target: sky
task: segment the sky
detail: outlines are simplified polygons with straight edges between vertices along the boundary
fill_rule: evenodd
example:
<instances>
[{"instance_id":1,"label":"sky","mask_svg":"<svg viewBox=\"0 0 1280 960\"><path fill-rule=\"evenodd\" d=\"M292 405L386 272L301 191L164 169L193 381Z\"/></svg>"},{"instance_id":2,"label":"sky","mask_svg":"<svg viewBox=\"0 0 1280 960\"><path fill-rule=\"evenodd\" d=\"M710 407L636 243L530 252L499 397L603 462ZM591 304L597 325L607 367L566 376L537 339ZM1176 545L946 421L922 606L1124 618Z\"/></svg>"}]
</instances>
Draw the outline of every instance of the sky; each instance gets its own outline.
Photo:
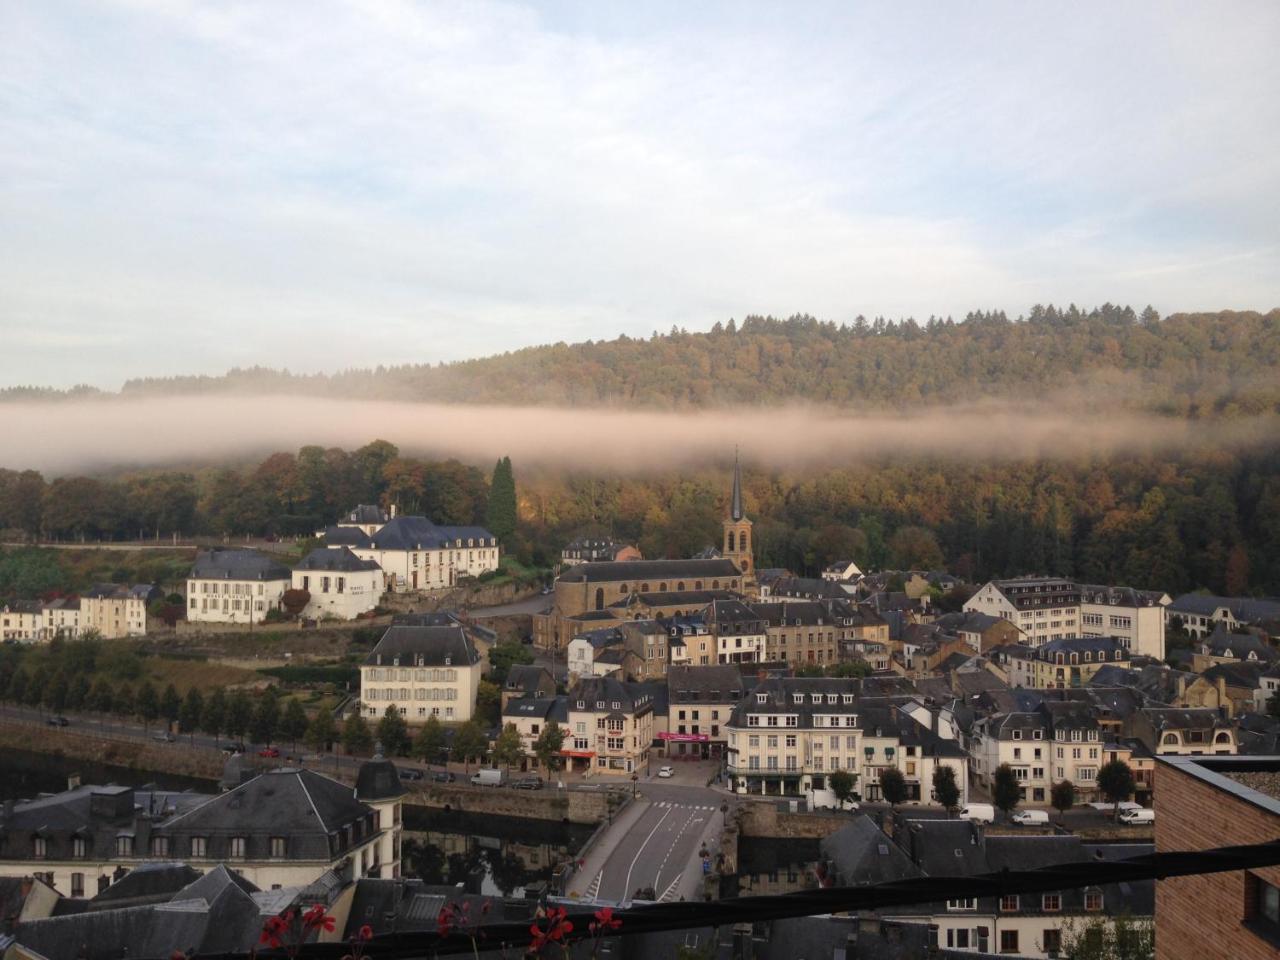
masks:
<instances>
[{"instance_id":1,"label":"sky","mask_svg":"<svg viewBox=\"0 0 1280 960\"><path fill-rule=\"evenodd\" d=\"M147 0L0 0L0 386L91 384L114 390L128 377L214 372L256 364L305 371L455 360L539 344L703 328L751 313L925 317L999 308L1016 315L1038 302L1153 304L1160 312L1280 307L1280 3L640 3L195 2Z\"/></svg>"}]
</instances>

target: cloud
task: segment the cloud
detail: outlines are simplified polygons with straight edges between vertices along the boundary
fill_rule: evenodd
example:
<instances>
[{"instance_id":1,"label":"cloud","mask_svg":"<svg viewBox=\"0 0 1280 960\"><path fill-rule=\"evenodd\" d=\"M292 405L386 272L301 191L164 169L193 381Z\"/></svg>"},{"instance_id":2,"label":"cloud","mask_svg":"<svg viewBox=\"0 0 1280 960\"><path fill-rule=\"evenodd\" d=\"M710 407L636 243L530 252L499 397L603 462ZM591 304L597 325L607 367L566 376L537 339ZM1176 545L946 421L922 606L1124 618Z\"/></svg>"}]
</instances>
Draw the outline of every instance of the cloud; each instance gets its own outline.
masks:
<instances>
[{"instance_id":1,"label":"cloud","mask_svg":"<svg viewBox=\"0 0 1280 960\"><path fill-rule=\"evenodd\" d=\"M1059 397L1041 406L994 403L920 411L904 416L856 416L812 406L684 414L598 410L421 404L276 397L197 397L4 405L9 469L36 469L53 474L175 464L234 462L313 444L354 449L379 437L394 443L407 454L439 458L454 457L486 467L503 454L526 466L607 469L641 473L716 459L737 445L748 462L779 468L800 468L892 457L932 456L963 460L1136 456L1203 449L1239 449L1259 443L1274 445L1275 418L1208 423L1123 414L1091 419Z\"/></svg>"},{"instance_id":2,"label":"cloud","mask_svg":"<svg viewBox=\"0 0 1280 960\"><path fill-rule=\"evenodd\" d=\"M0 383L117 383L129 375L205 372L258 363L310 370L390 362L453 359L531 344L710 324L750 312L924 316L994 306L1016 313L1036 301L1154 303L1162 309L1268 308L1279 302L1280 142L1280 71L1265 41L1280 29L1280 9L1266 2L1213 8L1151 4L925 10L824 5L783 12L734 4L700 9L407 3L49 3L6 7L0 52L0 327L27 334L0 357ZM102 345L103 349L51 353L32 329Z\"/></svg>"}]
</instances>

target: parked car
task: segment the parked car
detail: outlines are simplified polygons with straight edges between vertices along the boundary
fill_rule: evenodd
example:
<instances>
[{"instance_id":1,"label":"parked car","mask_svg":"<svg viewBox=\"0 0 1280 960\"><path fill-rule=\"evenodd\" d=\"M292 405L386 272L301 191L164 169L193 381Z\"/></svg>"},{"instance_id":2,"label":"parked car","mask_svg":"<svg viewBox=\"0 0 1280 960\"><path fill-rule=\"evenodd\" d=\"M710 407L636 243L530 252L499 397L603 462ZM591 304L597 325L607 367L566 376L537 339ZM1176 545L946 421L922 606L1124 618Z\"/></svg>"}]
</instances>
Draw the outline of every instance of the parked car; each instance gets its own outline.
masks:
<instances>
[{"instance_id":1,"label":"parked car","mask_svg":"<svg viewBox=\"0 0 1280 960\"><path fill-rule=\"evenodd\" d=\"M1154 823L1154 809L1142 808L1121 811L1119 818L1120 822L1129 825L1142 825Z\"/></svg>"},{"instance_id":2,"label":"parked car","mask_svg":"<svg viewBox=\"0 0 1280 960\"><path fill-rule=\"evenodd\" d=\"M1048 824L1049 820L1049 816L1046 811L1030 809L1016 812L1012 817L1012 821L1017 824L1028 825L1041 825Z\"/></svg>"},{"instance_id":3,"label":"parked car","mask_svg":"<svg viewBox=\"0 0 1280 960\"><path fill-rule=\"evenodd\" d=\"M60 716L54 716L46 719L46 723L51 726L60 727L64 727L69 725L69 721L66 717Z\"/></svg>"},{"instance_id":4,"label":"parked car","mask_svg":"<svg viewBox=\"0 0 1280 960\"><path fill-rule=\"evenodd\" d=\"M452 783L456 781L456 777L455 774L449 771L437 771L431 774L431 779L436 782L445 783Z\"/></svg>"},{"instance_id":5,"label":"parked car","mask_svg":"<svg viewBox=\"0 0 1280 960\"><path fill-rule=\"evenodd\" d=\"M420 770L409 768L398 768L399 775L402 780L416 781L420 781L424 779L424 773Z\"/></svg>"},{"instance_id":6,"label":"parked car","mask_svg":"<svg viewBox=\"0 0 1280 960\"><path fill-rule=\"evenodd\" d=\"M658 771L657 776L664 779L673 777L675 775L672 767L668 765L663 765Z\"/></svg>"},{"instance_id":7,"label":"parked car","mask_svg":"<svg viewBox=\"0 0 1280 960\"><path fill-rule=\"evenodd\" d=\"M222 752L228 755L235 755L243 753L243 749L240 745L232 743L224 744L221 748Z\"/></svg>"},{"instance_id":8,"label":"parked car","mask_svg":"<svg viewBox=\"0 0 1280 960\"><path fill-rule=\"evenodd\" d=\"M280 758L280 752L277 747L265 747L258 752L258 756L264 758Z\"/></svg>"},{"instance_id":9,"label":"parked car","mask_svg":"<svg viewBox=\"0 0 1280 960\"><path fill-rule=\"evenodd\" d=\"M544 785L543 779L539 776L526 776L517 780L513 783L514 789L535 790L541 790Z\"/></svg>"},{"instance_id":10,"label":"parked car","mask_svg":"<svg viewBox=\"0 0 1280 960\"><path fill-rule=\"evenodd\" d=\"M152 735L152 739L158 742L171 743L175 741L175 738L173 734L166 731L162 731Z\"/></svg>"},{"instance_id":11,"label":"parked car","mask_svg":"<svg viewBox=\"0 0 1280 960\"><path fill-rule=\"evenodd\" d=\"M471 776L471 784L481 786L501 786L504 781L504 773L501 769L491 768L479 769L476 775Z\"/></svg>"},{"instance_id":12,"label":"parked car","mask_svg":"<svg viewBox=\"0 0 1280 960\"><path fill-rule=\"evenodd\" d=\"M970 803L961 808L960 819L965 819L975 822L989 824L995 821L995 809L993 805L988 803Z\"/></svg>"}]
</instances>

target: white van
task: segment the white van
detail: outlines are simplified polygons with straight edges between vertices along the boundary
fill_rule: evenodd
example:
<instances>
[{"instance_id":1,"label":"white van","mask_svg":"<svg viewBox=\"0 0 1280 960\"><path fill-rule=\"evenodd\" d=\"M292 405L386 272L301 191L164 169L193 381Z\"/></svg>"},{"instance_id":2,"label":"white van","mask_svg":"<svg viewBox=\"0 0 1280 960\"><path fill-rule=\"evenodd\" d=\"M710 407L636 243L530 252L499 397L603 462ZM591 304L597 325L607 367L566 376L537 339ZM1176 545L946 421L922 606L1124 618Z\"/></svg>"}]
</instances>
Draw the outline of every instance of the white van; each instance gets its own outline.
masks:
<instances>
[{"instance_id":1,"label":"white van","mask_svg":"<svg viewBox=\"0 0 1280 960\"><path fill-rule=\"evenodd\" d=\"M500 769L490 768L481 768L476 774L471 777L471 784L479 786L501 786L504 781L504 771Z\"/></svg>"},{"instance_id":2,"label":"white van","mask_svg":"<svg viewBox=\"0 0 1280 960\"><path fill-rule=\"evenodd\" d=\"M971 803L962 807L959 815L961 819L966 819L973 822L989 824L995 820L995 810L993 804L981 803Z\"/></svg>"},{"instance_id":3,"label":"white van","mask_svg":"<svg viewBox=\"0 0 1280 960\"><path fill-rule=\"evenodd\" d=\"M1131 825L1154 824L1154 809L1142 808L1139 809L1125 810L1120 813L1119 818L1120 822L1126 824Z\"/></svg>"},{"instance_id":4,"label":"white van","mask_svg":"<svg viewBox=\"0 0 1280 960\"><path fill-rule=\"evenodd\" d=\"M1049 816L1046 811L1040 810L1029 809L1019 811L1013 815L1012 820L1015 824L1030 825L1045 825L1049 823Z\"/></svg>"}]
</instances>

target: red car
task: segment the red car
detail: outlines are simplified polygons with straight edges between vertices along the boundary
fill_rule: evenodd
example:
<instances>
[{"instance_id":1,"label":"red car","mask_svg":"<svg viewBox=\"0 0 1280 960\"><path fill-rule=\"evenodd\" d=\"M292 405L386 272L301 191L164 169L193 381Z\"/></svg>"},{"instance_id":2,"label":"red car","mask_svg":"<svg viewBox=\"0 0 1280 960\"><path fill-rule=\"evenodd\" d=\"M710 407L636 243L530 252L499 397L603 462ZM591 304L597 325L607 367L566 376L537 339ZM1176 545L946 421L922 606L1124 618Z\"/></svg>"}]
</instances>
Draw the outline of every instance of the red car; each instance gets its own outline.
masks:
<instances>
[{"instance_id":1,"label":"red car","mask_svg":"<svg viewBox=\"0 0 1280 960\"><path fill-rule=\"evenodd\" d=\"M264 758L280 758L280 752L278 748L274 747L266 747L259 751L258 756Z\"/></svg>"}]
</instances>

